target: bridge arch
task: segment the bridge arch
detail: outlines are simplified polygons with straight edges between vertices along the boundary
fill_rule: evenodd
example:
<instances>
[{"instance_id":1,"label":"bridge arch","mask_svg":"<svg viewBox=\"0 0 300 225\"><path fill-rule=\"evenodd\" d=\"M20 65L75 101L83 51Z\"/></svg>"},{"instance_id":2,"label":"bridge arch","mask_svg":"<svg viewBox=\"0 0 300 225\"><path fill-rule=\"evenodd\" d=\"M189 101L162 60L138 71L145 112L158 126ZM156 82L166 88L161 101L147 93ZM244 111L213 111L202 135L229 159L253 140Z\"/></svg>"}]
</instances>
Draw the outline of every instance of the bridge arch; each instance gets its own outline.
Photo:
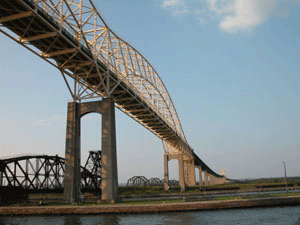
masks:
<instances>
[{"instance_id":1,"label":"bridge arch","mask_svg":"<svg viewBox=\"0 0 300 225\"><path fill-rule=\"evenodd\" d=\"M211 169L197 156L189 145L185 136L173 102L161 78L154 68L140 52L110 29L103 19L91 0L0 0L0 31L58 69L61 73L74 102L69 104L66 149L66 171L73 170L67 178L67 183L79 183L79 175L73 168L79 169L79 156L77 156L80 151L78 135L80 124L79 117L93 110L79 112L82 101L98 98L110 99L108 104L110 110L115 106L160 138L164 144L171 146L166 150L166 154L172 156L181 154L184 161L192 161L195 166L200 166L209 173L215 176L220 176ZM110 146L115 146L115 139L110 128L106 128L106 132L110 133L106 143ZM80 193L76 190L67 190L66 193ZM109 123L114 123L114 119L109 118ZM113 152L113 161L117 160ZM113 193L112 200L117 198ZM1 27L8 28L9 32ZM75 85L70 84L70 79ZM115 185L111 190L116 189ZM115 171L113 176L117 176Z\"/></svg>"}]
</instances>

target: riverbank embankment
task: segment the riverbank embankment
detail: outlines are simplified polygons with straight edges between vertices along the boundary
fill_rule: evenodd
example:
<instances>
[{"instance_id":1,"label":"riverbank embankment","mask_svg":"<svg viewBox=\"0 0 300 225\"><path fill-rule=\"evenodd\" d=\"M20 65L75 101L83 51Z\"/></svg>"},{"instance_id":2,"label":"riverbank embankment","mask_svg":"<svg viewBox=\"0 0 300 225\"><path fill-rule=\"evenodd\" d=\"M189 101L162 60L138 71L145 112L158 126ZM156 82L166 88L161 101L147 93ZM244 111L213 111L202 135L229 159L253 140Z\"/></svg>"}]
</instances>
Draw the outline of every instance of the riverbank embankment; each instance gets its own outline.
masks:
<instances>
[{"instance_id":1,"label":"riverbank embankment","mask_svg":"<svg viewBox=\"0 0 300 225\"><path fill-rule=\"evenodd\" d=\"M148 213L173 212L180 211L212 210L245 208L262 207L285 206L291 206L300 205L300 196L290 196L288 197L275 197L269 198L247 199L231 200L209 201L184 202L176 203L145 204L126 204L122 203L116 204L100 204L88 206L28 206L6 207L0 207L0 216L18 216L22 215L25 216L48 215L81 215L104 214L119 214Z\"/></svg>"}]
</instances>

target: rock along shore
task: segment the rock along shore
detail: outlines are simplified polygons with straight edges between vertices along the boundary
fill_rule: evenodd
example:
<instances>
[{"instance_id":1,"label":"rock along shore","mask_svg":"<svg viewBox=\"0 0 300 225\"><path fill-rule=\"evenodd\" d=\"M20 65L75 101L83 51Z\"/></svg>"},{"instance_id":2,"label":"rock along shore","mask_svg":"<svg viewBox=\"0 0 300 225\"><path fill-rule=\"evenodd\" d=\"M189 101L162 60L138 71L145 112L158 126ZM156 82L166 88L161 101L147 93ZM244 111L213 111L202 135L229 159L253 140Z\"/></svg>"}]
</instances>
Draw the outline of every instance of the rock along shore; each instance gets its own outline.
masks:
<instances>
[{"instance_id":1,"label":"rock along shore","mask_svg":"<svg viewBox=\"0 0 300 225\"><path fill-rule=\"evenodd\" d=\"M118 204L108 205L82 206L41 206L9 207L0 207L0 216L17 216L52 215L81 215L104 214L118 214L155 213L168 212L185 211L208 210L230 209L245 208L261 207L284 206L293 206L300 205L300 196L295 197L282 197L264 198L254 199L232 200L210 201L185 202L181 203L172 203L150 204Z\"/></svg>"}]
</instances>

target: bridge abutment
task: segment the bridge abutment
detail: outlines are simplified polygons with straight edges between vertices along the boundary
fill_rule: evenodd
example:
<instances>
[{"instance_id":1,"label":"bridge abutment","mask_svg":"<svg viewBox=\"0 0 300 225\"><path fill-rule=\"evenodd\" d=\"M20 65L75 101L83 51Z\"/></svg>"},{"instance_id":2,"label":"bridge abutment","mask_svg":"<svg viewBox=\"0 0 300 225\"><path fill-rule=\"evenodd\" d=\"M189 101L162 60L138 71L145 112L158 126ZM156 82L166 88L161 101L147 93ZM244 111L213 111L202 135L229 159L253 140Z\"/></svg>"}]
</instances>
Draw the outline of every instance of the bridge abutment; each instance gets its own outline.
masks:
<instances>
[{"instance_id":1,"label":"bridge abutment","mask_svg":"<svg viewBox=\"0 0 300 225\"><path fill-rule=\"evenodd\" d=\"M80 188L80 118L87 114L95 112L96 113L102 114L102 139L101 180L101 190L102 192L101 197L103 201L113 202L117 201L118 195L118 185L117 162L116 144L115 111L113 99L107 98L100 101L82 103L70 102L68 105L68 116L67 120L66 143L64 190L65 200L70 203L79 202Z\"/></svg>"}]
</instances>

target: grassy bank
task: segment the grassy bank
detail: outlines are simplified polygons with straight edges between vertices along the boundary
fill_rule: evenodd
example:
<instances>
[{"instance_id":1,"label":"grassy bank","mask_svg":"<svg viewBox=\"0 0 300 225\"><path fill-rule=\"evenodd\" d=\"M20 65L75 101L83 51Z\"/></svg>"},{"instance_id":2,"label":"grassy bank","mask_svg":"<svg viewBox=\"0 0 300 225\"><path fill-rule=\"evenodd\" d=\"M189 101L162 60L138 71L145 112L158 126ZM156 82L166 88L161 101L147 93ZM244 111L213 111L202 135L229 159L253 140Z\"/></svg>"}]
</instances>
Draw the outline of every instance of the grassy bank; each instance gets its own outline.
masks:
<instances>
[{"instance_id":1,"label":"grassy bank","mask_svg":"<svg viewBox=\"0 0 300 225\"><path fill-rule=\"evenodd\" d=\"M286 187L285 182L252 182L244 183L234 182L236 183L221 184L205 186L199 186L191 187L187 188L186 193L217 192L215 191L222 192L230 192L237 191L241 192L250 191L260 191L270 189L278 189ZM146 186L148 187L119 187L119 196L144 195L151 195L164 194L181 193L180 187L170 187L170 189L166 191L161 187L152 187ZM290 188L291 189L300 187L300 180L294 180L296 181L291 181L287 183L287 187Z\"/></svg>"}]
</instances>

